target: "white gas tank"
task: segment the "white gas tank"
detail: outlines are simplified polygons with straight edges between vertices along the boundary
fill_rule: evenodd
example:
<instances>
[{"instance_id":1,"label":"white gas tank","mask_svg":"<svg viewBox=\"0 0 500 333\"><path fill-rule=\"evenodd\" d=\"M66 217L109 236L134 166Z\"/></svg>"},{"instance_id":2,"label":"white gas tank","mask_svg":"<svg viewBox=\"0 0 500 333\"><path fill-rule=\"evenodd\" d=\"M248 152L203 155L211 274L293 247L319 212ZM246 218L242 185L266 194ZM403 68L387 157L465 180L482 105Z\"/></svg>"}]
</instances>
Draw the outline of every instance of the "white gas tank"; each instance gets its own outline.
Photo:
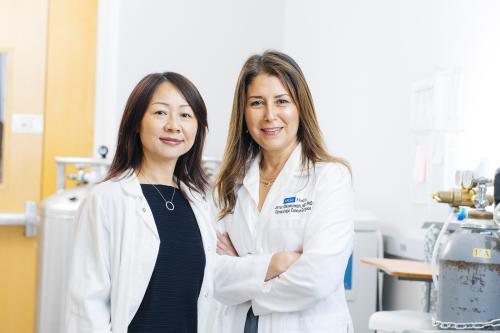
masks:
<instances>
[{"instance_id":1,"label":"white gas tank","mask_svg":"<svg viewBox=\"0 0 500 333\"><path fill-rule=\"evenodd\" d=\"M64 190L48 198L42 202L40 214L39 245L38 309L37 328L37 333L64 333L64 317L67 292L67 282L72 246L75 214L78 208L87 195L91 186L81 186L76 188Z\"/></svg>"}]
</instances>

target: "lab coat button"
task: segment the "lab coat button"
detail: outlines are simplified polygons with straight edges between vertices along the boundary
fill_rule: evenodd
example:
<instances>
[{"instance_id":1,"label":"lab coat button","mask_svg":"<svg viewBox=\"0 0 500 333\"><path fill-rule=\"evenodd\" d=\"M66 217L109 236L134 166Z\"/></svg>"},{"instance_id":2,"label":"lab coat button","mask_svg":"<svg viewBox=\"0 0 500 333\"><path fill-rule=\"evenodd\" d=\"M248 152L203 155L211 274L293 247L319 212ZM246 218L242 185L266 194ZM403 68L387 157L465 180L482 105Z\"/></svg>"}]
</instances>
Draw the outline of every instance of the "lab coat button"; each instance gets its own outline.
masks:
<instances>
[{"instance_id":1,"label":"lab coat button","mask_svg":"<svg viewBox=\"0 0 500 333\"><path fill-rule=\"evenodd\" d=\"M142 211L145 212L146 212L146 208L142 208Z\"/></svg>"},{"instance_id":2,"label":"lab coat button","mask_svg":"<svg viewBox=\"0 0 500 333\"><path fill-rule=\"evenodd\" d=\"M204 297L207 298L208 296L208 292L205 292Z\"/></svg>"}]
</instances>

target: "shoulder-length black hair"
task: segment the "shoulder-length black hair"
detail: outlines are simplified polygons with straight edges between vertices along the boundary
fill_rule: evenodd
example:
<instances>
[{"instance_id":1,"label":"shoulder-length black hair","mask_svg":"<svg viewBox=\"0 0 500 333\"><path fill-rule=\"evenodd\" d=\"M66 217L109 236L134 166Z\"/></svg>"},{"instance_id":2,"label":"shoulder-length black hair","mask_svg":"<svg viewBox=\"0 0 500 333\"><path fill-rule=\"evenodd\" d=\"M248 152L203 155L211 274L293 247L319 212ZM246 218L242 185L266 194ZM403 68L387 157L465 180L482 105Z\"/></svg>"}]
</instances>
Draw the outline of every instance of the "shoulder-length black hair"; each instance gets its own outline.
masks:
<instances>
[{"instance_id":1,"label":"shoulder-length black hair","mask_svg":"<svg viewBox=\"0 0 500 333\"><path fill-rule=\"evenodd\" d=\"M153 95L160 84L165 82L169 82L176 87L186 100L193 111L198 123L198 127L193 147L186 153L179 157L174 170L174 174L179 188L181 180L191 189L205 195L207 184L207 176L202 167L202 155L206 134L208 128L206 107L203 98L193 83L185 77L175 72L166 72L162 73L153 73L146 76L136 85L129 97L121 120L118 137L116 153L105 180L121 177L126 171L136 171L140 168L144 158L143 149L139 134L141 122Z\"/></svg>"}]
</instances>

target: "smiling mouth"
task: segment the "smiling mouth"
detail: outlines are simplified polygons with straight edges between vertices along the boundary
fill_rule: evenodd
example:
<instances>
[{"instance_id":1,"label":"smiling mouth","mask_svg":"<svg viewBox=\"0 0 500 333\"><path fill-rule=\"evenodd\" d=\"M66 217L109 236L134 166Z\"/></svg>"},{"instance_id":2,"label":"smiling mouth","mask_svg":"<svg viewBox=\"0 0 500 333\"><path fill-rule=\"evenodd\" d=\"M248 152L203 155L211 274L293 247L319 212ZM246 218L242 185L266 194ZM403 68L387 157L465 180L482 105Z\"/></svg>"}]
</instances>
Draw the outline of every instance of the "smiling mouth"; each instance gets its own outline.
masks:
<instances>
[{"instance_id":1,"label":"smiling mouth","mask_svg":"<svg viewBox=\"0 0 500 333\"><path fill-rule=\"evenodd\" d=\"M161 141L164 143L171 145L176 145L182 143L183 140L175 139L176 138L172 138L166 137L168 138L160 138L160 142Z\"/></svg>"},{"instance_id":2,"label":"smiling mouth","mask_svg":"<svg viewBox=\"0 0 500 333\"><path fill-rule=\"evenodd\" d=\"M271 136L275 136L279 134L283 128L284 127L275 127L273 128L262 128L261 131L266 135Z\"/></svg>"}]
</instances>

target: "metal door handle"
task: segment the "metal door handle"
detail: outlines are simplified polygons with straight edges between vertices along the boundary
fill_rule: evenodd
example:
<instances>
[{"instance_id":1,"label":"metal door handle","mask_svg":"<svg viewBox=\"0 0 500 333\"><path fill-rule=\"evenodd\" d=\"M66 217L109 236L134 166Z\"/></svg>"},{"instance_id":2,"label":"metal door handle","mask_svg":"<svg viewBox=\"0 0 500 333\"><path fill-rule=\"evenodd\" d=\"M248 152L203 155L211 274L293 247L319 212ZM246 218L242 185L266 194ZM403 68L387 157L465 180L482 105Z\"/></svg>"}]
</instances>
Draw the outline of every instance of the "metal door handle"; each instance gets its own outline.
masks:
<instances>
[{"instance_id":1,"label":"metal door handle","mask_svg":"<svg viewBox=\"0 0 500 333\"><path fill-rule=\"evenodd\" d=\"M36 235L37 215L37 211L36 202L32 201L25 201L25 213L0 213L0 226L6 226L25 225L25 237L33 237Z\"/></svg>"}]
</instances>

